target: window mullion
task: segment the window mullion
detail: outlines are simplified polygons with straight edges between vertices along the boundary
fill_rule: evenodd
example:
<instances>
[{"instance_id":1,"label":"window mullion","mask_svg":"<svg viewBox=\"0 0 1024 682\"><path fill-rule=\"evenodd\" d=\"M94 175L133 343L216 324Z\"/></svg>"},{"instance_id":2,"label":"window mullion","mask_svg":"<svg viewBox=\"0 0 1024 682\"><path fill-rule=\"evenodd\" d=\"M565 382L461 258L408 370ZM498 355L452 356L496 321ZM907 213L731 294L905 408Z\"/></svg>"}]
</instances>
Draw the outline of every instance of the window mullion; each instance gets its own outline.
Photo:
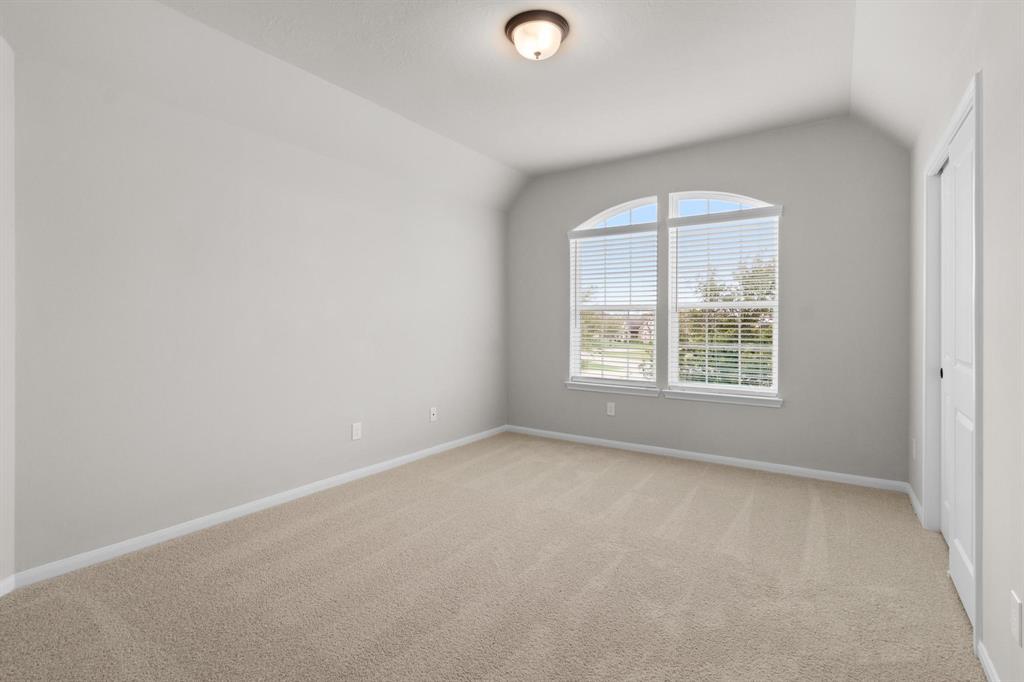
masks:
<instances>
[{"instance_id":1,"label":"window mullion","mask_svg":"<svg viewBox=\"0 0 1024 682\"><path fill-rule=\"evenodd\" d=\"M667 388L669 375L669 336L670 332L669 317L669 234L668 227L669 205L667 192L657 195L658 236L657 241L657 295L655 320L656 336L655 353L656 383L659 388Z\"/></svg>"}]
</instances>

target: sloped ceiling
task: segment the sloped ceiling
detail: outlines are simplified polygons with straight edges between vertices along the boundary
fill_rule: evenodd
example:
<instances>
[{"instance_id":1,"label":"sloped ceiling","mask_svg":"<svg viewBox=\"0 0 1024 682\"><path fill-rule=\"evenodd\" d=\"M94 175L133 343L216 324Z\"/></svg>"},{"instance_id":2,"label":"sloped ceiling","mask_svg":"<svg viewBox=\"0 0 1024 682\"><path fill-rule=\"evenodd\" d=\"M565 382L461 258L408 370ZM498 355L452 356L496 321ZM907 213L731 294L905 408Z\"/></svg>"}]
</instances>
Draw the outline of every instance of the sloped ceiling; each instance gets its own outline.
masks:
<instances>
[{"instance_id":1,"label":"sloped ceiling","mask_svg":"<svg viewBox=\"0 0 1024 682\"><path fill-rule=\"evenodd\" d=\"M565 15L573 28L560 53L548 61L533 64L518 56L502 31L507 18L535 4L521 1L471 2L452 0L337 2L330 0L270 0L244 3L227 0L166 0L166 5L364 97L512 167L531 174L848 111L855 10L853 1L807 2L740 2L554 1L540 4Z\"/></svg>"},{"instance_id":2,"label":"sloped ceiling","mask_svg":"<svg viewBox=\"0 0 1024 682\"><path fill-rule=\"evenodd\" d=\"M853 47L851 89L851 107L854 112L878 124L906 144L912 144L928 114L928 108L950 65L956 63L965 44L964 36L969 33L976 18L977 3L971 2L908 0L889 0L884 2L862 1L857 4L855 36Z\"/></svg>"},{"instance_id":3,"label":"sloped ceiling","mask_svg":"<svg viewBox=\"0 0 1024 682\"><path fill-rule=\"evenodd\" d=\"M558 56L537 64L519 58L503 35L504 22L513 14L536 6L528 1L390 0L339 2L332 0L162 0L178 11L385 107L517 170L533 174L852 111L874 122L906 144L912 144L926 104L919 91L930 84L921 75L940 67L956 34L972 14L970 1L881 0L685 2L592 0L557 0L541 4L566 16L573 29Z\"/></svg>"}]
</instances>

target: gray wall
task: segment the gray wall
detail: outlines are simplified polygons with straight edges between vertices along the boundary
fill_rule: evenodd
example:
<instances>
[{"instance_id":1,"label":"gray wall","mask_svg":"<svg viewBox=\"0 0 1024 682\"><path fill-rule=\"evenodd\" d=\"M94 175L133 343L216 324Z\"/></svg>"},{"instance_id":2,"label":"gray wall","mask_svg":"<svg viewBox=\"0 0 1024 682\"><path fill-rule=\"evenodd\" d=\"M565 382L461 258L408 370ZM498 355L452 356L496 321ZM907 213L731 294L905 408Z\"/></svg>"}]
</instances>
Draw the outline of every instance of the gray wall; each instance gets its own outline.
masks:
<instances>
[{"instance_id":1,"label":"gray wall","mask_svg":"<svg viewBox=\"0 0 1024 682\"><path fill-rule=\"evenodd\" d=\"M646 156L547 175L531 180L512 206L508 236L509 268L509 422L514 425L897 480L907 480L908 412L910 157L906 149L855 118L839 117ZM780 230L780 389L786 405L778 409L570 391L562 386L568 374L568 231L602 209L632 198L679 190L722 190L785 205ZM605 401L617 402L617 417L605 417Z\"/></svg>"},{"instance_id":2,"label":"gray wall","mask_svg":"<svg viewBox=\"0 0 1024 682\"><path fill-rule=\"evenodd\" d=\"M1024 51L1024 3L977 2L943 7L944 12L910 4L915 11L904 23L916 31L955 34L960 41L944 47L944 66L919 77L929 85L913 94L925 100L930 113L913 149L913 188L915 212L912 225L913 261L913 356L911 432L923 443L923 399L921 385L924 369L924 213L924 179L930 157L935 152L972 75L982 72L980 171L982 175L982 306L980 398L980 430L983 490L980 613L978 635L1001 680L1024 680L1024 653L1009 631L1010 590L1024 596L1024 411L1024 308L1020 294L1024 289ZM911 458L911 483L920 496L923 457ZM926 371L934 378L937 367L931 365ZM898 13L892 25L900 26Z\"/></svg>"},{"instance_id":3,"label":"gray wall","mask_svg":"<svg viewBox=\"0 0 1024 682\"><path fill-rule=\"evenodd\" d=\"M3 4L0 22L17 55L18 303L17 565L20 570L112 543L336 474L504 424L506 415L504 316L504 206L519 176L463 147L154 3L141 3ZM363 440L350 441L350 422L363 421ZM429 407L440 407L440 422L429 423Z\"/></svg>"},{"instance_id":4,"label":"gray wall","mask_svg":"<svg viewBox=\"0 0 1024 682\"><path fill-rule=\"evenodd\" d=\"M7 43L0 38L0 582L14 574L15 464L15 319L16 301L15 292L14 135L14 55ZM4 591L0 583L0 595Z\"/></svg>"}]
</instances>

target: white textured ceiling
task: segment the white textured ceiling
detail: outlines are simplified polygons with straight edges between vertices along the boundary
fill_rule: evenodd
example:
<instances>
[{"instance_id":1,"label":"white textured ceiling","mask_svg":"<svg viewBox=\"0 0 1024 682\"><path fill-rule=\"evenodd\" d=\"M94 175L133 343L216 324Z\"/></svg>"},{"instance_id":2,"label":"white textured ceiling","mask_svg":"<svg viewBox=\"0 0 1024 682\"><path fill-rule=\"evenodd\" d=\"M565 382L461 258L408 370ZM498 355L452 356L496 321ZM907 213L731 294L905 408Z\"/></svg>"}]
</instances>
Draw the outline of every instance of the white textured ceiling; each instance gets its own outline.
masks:
<instances>
[{"instance_id":1,"label":"white textured ceiling","mask_svg":"<svg viewBox=\"0 0 1024 682\"><path fill-rule=\"evenodd\" d=\"M409 119L519 170L534 173L719 137L850 110L855 3L841 0L784 2L748 1L689 2L580 0L473 2L453 0L384 0L339 2L335 0L164 0L167 4L198 20L392 110ZM555 58L534 64L519 57L503 35L504 22L516 12L539 7L560 12L571 22L571 34Z\"/></svg>"}]
</instances>

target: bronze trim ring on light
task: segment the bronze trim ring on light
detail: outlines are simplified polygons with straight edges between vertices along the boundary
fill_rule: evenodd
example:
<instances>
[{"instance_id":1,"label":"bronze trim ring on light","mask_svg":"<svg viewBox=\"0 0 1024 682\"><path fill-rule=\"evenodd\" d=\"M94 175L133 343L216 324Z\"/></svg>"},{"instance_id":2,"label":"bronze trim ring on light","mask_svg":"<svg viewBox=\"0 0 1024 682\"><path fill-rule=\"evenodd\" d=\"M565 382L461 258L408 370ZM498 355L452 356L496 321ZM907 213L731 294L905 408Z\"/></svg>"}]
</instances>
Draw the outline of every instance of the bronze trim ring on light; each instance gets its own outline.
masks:
<instances>
[{"instance_id":1,"label":"bronze trim ring on light","mask_svg":"<svg viewBox=\"0 0 1024 682\"><path fill-rule=\"evenodd\" d=\"M517 14L509 19L505 27L505 34L523 57L535 61L543 60L555 54L569 33L569 24L567 20L557 13L546 10L530 10ZM515 30L531 22L541 22L537 25L540 30L531 31L527 30L518 32ZM556 37L544 23L554 27L560 34Z\"/></svg>"}]
</instances>

